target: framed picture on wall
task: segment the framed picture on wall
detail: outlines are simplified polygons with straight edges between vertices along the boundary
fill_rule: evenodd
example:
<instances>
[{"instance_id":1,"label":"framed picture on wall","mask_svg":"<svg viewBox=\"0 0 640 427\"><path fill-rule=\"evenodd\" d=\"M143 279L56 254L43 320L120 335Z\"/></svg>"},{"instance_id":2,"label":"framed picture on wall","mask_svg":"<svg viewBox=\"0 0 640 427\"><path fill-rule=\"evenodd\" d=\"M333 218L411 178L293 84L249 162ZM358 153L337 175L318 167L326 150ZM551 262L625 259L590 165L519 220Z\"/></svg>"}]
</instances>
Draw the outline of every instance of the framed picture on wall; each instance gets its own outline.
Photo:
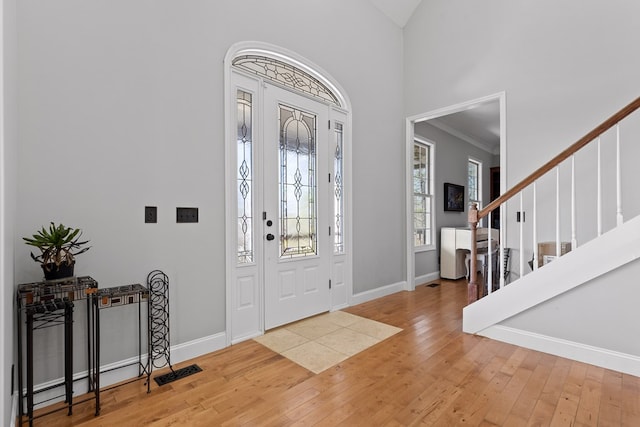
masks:
<instances>
[{"instance_id":1,"label":"framed picture on wall","mask_svg":"<svg viewBox=\"0 0 640 427\"><path fill-rule=\"evenodd\" d=\"M460 212L464 212L464 186L448 183L444 183L444 187L445 203L444 210L447 211Z\"/></svg>"}]
</instances>

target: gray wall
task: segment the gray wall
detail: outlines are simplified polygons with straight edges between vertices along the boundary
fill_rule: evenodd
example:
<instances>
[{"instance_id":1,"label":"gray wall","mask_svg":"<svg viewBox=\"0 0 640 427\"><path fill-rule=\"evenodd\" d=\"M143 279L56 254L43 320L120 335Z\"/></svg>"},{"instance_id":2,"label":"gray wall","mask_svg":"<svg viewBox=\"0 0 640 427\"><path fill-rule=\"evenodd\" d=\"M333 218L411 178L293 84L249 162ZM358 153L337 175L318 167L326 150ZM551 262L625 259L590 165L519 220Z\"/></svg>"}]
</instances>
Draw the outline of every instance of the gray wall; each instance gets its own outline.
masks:
<instances>
[{"instance_id":1,"label":"gray wall","mask_svg":"<svg viewBox=\"0 0 640 427\"><path fill-rule=\"evenodd\" d=\"M603 1L597 0L535 1L488 0L481 2L466 0L429 0L421 3L404 31L405 68L405 113L410 116L500 92L506 91L507 170L502 172L508 187L519 181L619 109L638 96L638 76L640 72L640 57L637 52L637 30L640 25L640 3L623 0ZM562 303L563 317L585 316L583 308L604 302L603 309L593 314L601 319L614 311L628 315L636 314L637 289L634 298L620 296L610 301L584 286L574 292L586 292L582 297L568 296ZM594 159L592 150L578 156L590 160L577 164L579 192L594 192ZM578 226L587 230L578 232L594 235L594 201L580 198L578 202ZM623 169L633 175L638 134L624 130ZM578 321L572 321L561 329L548 331L553 337L578 340L582 324ZM555 223L546 220L554 215L543 202L541 207L540 238L546 239L553 235ZM567 239L567 183L563 181L562 240ZM625 211L630 208L629 217L638 212L637 192L626 192ZM550 206L556 194L547 187L552 180L541 185L538 198ZM527 314L516 323L523 330L537 330L537 319ZM610 152L603 153L605 174L615 173L615 161ZM608 185L603 196L608 210L615 205L615 191ZM635 277L628 268L613 276L616 280L633 282ZM513 245L515 215L507 215L509 245ZM606 344L605 331L593 330L595 342ZM605 230L612 222L611 211L606 213ZM563 164L561 175L567 176L567 166ZM607 151L611 146L611 137L607 137ZM636 186L630 183L625 190L631 190ZM525 248L531 240L527 234ZM518 263L512 258L512 267Z\"/></svg>"},{"instance_id":2,"label":"gray wall","mask_svg":"<svg viewBox=\"0 0 640 427\"><path fill-rule=\"evenodd\" d=\"M640 261L636 260L555 298L543 304L538 305L503 322L502 325L518 329L522 329L545 336L560 337L568 341L581 343L598 348L602 348L630 355L640 355L640 340L628 337L634 337L637 331L638 315L637 310L611 309L611 307L622 308L626 307L629 301L636 302L638 298L637 282L627 279L631 277L637 277L640 272Z\"/></svg>"},{"instance_id":3,"label":"gray wall","mask_svg":"<svg viewBox=\"0 0 640 427\"><path fill-rule=\"evenodd\" d=\"M20 93L20 141L18 215L16 236L30 235L38 226L55 221L82 228L94 247L78 259L76 274L91 274L102 287L144 281L148 272L159 267L171 277L171 338L174 345L225 331L223 76L223 58L228 48L237 41L258 40L291 49L327 70L344 87L353 105L353 134L354 292L362 292L405 280L403 172L402 32L366 0L292 1L233 0L217 1L109 1L36 0L19 2L18 10ZM18 283L41 278L39 267L29 259L27 247L16 237L16 279ZM175 224L176 206L199 206L199 224ZM128 344L106 350L104 363L131 356ZM143 224L144 205L158 206L158 225ZM126 320L114 319L113 330L125 328ZM53 369L48 378L36 377L36 382L61 375Z\"/></svg>"},{"instance_id":4,"label":"gray wall","mask_svg":"<svg viewBox=\"0 0 640 427\"><path fill-rule=\"evenodd\" d=\"M483 185L483 204L487 204L490 197L489 174L489 168L494 165L495 156L494 155L433 126L428 121L416 123L414 131L416 135L423 137L435 144L435 207L436 251L417 252L415 260L415 273L416 277L439 271L440 241L440 231L442 227L468 227L468 198L466 193L468 189L468 170L467 163L470 157L483 163L482 175ZM444 183L451 183L465 186L465 212L444 212Z\"/></svg>"},{"instance_id":5,"label":"gray wall","mask_svg":"<svg viewBox=\"0 0 640 427\"><path fill-rule=\"evenodd\" d=\"M13 421L11 417L12 391L11 366L14 360L14 272L14 225L16 221L17 161L18 142L17 137L17 116L16 93L17 88L16 63L16 0L3 0L1 7L3 55L0 65L2 69L2 89L0 93L3 103L1 113L3 114L0 139L0 302L0 382L0 424L9 426Z\"/></svg>"}]
</instances>

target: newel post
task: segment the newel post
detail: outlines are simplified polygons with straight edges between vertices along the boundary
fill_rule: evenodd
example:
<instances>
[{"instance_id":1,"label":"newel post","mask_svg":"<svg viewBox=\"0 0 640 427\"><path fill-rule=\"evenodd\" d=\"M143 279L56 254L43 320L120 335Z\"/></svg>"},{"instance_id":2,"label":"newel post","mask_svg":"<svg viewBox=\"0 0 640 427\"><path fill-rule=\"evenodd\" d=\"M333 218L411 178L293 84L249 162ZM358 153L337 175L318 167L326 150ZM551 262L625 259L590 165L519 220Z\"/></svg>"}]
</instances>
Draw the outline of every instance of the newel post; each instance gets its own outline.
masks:
<instances>
[{"instance_id":1,"label":"newel post","mask_svg":"<svg viewBox=\"0 0 640 427\"><path fill-rule=\"evenodd\" d=\"M478 219L478 214L477 203L472 203L469 209L468 218L470 229L470 246L471 250L470 257L468 290L468 304L475 302L478 298L477 269L477 245L476 238Z\"/></svg>"}]
</instances>

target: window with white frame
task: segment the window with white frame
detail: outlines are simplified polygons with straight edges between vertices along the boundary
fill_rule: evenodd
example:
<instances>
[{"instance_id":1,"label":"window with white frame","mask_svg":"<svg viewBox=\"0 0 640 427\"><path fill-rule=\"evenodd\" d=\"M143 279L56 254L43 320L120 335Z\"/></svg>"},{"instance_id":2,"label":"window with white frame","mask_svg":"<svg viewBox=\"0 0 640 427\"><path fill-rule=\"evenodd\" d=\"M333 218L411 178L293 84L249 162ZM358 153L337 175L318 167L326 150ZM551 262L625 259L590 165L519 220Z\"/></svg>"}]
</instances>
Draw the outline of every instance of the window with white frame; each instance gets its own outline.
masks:
<instances>
[{"instance_id":1,"label":"window with white frame","mask_svg":"<svg viewBox=\"0 0 640 427\"><path fill-rule=\"evenodd\" d=\"M470 207L473 203L477 204L477 208L482 209L482 163L478 161L473 159L469 159L468 164L468 197L469 205Z\"/></svg>"},{"instance_id":2,"label":"window with white frame","mask_svg":"<svg viewBox=\"0 0 640 427\"><path fill-rule=\"evenodd\" d=\"M424 141L415 139L413 149L413 198L414 244L414 248L425 248L433 245L433 220L432 216L433 208L433 144Z\"/></svg>"}]
</instances>

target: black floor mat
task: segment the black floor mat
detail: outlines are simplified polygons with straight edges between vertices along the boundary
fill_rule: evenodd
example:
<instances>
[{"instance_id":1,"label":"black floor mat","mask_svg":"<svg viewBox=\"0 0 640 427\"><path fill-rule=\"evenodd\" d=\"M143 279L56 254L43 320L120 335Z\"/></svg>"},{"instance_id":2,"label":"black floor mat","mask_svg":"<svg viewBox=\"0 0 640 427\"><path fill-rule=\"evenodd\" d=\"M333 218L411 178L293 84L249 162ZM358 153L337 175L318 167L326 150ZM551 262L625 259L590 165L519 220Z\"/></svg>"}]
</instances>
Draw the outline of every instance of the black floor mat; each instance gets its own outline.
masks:
<instances>
[{"instance_id":1,"label":"black floor mat","mask_svg":"<svg viewBox=\"0 0 640 427\"><path fill-rule=\"evenodd\" d=\"M439 283L430 283L432 284L428 284L427 286L433 288L434 288L440 285Z\"/></svg>"},{"instance_id":2,"label":"black floor mat","mask_svg":"<svg viewBox=\"0 0 640 427\"><path fill-rule=\"evenodd\" d=\"M202 371L202 370L199 366L194 364L159 376L155 377L154 379L159 386L165 385L166 384Z\"/></svg>"}]
</instances>

